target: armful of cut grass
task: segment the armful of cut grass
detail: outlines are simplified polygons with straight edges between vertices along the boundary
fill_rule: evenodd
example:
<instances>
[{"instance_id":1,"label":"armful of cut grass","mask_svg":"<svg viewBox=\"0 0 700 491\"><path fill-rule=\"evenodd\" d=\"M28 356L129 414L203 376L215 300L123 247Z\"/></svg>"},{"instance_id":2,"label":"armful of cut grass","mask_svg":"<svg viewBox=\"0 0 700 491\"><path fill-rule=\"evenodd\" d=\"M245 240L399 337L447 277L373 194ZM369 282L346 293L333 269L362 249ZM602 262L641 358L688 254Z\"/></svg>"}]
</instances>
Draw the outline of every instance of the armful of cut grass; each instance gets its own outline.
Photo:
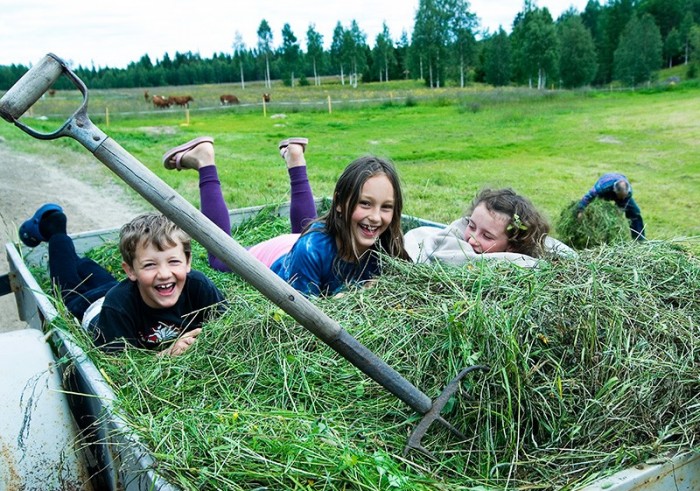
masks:
<instances>
[{"instance_id":1,"label":"armful of cut grass","mask_svg":"<svg viewBox=\"0 0 700 491\"><path fill-rule=\"evenodd\" d=\"M600 199L594 199L582 212L577 208L578 202L573 202L561 212L555 225L558 236L561 241L575 249L581 250L607 244L615 244L631 240L628 222L623 213L614 203Z\"/></svg>"}]
</instances>

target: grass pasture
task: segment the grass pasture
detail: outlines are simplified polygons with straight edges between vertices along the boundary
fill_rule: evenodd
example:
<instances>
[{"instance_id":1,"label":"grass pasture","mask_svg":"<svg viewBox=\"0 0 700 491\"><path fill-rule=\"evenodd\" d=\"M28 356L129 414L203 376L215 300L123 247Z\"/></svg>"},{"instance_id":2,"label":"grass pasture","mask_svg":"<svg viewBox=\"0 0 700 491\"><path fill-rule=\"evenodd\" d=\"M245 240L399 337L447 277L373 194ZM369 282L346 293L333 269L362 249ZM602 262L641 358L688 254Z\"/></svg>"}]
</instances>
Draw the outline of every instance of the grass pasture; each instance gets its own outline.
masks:
<instances>
[{"instance_id":1,"label":"grass pasture","mask_svg":"<svg viewBox=\"0 0 700 491\"><path fill-rule=\"evenodd\" d=\"M308 156L310 179L317 195L330 195L337 176L349 161L368 152L393 159L402 175L406 213L446 223L462 213L480 187L510 187L530 197L546 214L552 223L572 200L580 198L603 172L618 171L629 176L646 223L648 239L665 239L700 235L700 221L693 215L700 196L699 130L700 88L682 85L634 92L554 91L541 92L524 89L449 88L430 91L410 81L387 84L370 84L354 89L336 84L297 88L274 87L266 118L259 98L264 89L258 84L248 84L244 92L235 86L172 87L158 91L165 94L192 94L195 99L188 116L182 108L158 112L143 100L143 89L90 92L89 113L94 123L193 203L198 202L196 178L192 173L166 172L159 161L163 151L190 138L206 134L216 137L217 159L227 202L231 208L284 201L288 191L284 168L275 148L278 140L290 136L309 136ZM79 93L58 93L37 103L28 122L52 130L79 104ZM57 152L56 143L36 142L7 125L0 127L0 133L9 144L34 152ZM221 107L217 101L220 93L237 93L243 102L240 107ZM326 102L329 95L334 102L330 115ZM64 142L59 145L75 149L76 145Z\"/></svg>"}]
</instances>

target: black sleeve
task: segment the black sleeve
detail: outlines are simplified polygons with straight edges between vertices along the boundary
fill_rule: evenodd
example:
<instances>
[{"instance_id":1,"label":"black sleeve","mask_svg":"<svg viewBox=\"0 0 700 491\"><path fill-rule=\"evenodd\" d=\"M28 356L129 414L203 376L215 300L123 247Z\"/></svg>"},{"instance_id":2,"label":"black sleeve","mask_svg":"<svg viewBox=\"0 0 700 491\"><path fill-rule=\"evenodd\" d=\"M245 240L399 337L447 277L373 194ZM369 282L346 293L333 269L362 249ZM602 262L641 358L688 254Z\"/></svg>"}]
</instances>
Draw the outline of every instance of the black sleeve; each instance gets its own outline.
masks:
<instances>
[{"instance_id":1,"label":"black sleeve","mask_svg":"<svg viewBox=\"0 0 700 491\"><path fill-rule=\"evenodd\" d=\"M188 281L192 289L191 292L194 298L193 303L196 309L206 309L211 307L209 313L215 317L224 312L227 307L227 303L223 294L209 278L201 272L193 270L189 275Z\"/></svg>"},{"instance_id":2,"label":"black sleeve","mask_svg":"<svg viewBox=\"0 0 700 491\"><path fill-rule=\"evenodd\" d=\"M111 352L123 350L127 344L135 346L141 346L137 338L138 324L137 325L138 308L133 299L134 289L129 280L124 280L108 292L100 312L91 322L89 328L96 346L104 351Z\"/></svg>"}]
</instances>

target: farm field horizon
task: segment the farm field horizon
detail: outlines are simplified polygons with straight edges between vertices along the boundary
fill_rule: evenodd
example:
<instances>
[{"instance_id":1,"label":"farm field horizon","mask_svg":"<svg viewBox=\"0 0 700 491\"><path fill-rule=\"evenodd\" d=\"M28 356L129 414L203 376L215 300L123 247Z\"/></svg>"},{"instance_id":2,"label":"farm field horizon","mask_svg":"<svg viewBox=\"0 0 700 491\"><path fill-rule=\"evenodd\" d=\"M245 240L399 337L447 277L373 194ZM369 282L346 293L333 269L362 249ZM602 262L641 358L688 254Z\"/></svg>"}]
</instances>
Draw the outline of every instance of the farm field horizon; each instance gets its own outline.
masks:
<instances>
[{"instance_id":1,"label":"farm field horizon","mask_svg":"<svg viewBox=\"0 0 700 491\"><path fill-rule=\"evenodd\" d=\"M588 190L604 172L620 172L628 176L643 214L649 240L700 236L700 222L693 213L700 197L700 170L697 137L700 126L696 116L700 111L699 88L686 86L635 91L539 91L527 89L493 89L474 86L463 89L426 89L413 82L394 82L387 84L364 84L355 89L334 84L318 87L272 87L272 101L264 107L253 99L264 90L261 85L249 84L245 92L233 86L161 87L158 93L193 94L195 101L189 110L156 111L144 101L143 89L91 91L88 113L97 126L192 203L198 205L197 173L166 171L160 160L166 150L197 136L208 135L215 137L217 163L227 205L233 208L288 201L288 182L284 165L277 151L277 141L294 135L311 139L306 155L310 180L316 196L329 196L340 173L350 160L369 153L393 160L401 176L404 195L404 213L446 223L463 214L478 191L485 187L509 187L531 199L547 216L553 228L561 211ZM81 95L71 92L38 101L25 123L48 132L55 130L80 103ZM77 142L64 138L54 142L36 141L10 125L1 125L0 134L11 147L21 151L47 153L76 151L87 153ZM241 106L223 107L218 105L219 93L241 94ZM327 99L335 101L330 113Z\"/></svg>"}]
</instances>

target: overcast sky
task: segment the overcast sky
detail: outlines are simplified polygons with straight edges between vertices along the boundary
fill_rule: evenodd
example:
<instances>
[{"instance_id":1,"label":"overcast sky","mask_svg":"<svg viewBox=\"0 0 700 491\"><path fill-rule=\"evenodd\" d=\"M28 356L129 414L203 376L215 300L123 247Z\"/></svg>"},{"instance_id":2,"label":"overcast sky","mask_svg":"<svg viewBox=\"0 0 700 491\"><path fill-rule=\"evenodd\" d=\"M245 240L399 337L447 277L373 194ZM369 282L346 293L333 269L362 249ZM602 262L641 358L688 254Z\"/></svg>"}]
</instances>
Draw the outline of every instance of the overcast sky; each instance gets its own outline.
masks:
<instances>
[{"instance_id":1,"label":"overcast sky","mask_svg":"<svg viewBox=\"0 0 700 491\"><path fill-rule=\"evenodd\" d=\"M312 23L323 37L326 48L330 45L334 28L339 20L346 29L354 18L367 37L367 43L372 46L385 21L393 39L397 41L404 29L410 36L419 0L248 0L241 2L234 0L140 0L81 1L77 0L0 0L0 65L18 64L33 65L50 51L73 65L122 68L148 54L153 62L162 59L166 51L171 58L177 52L194 52L207 59L215 53L231 52L236 32L240 32L247 47L254 47L257 42L257 29L264 18L272 28L274 46L281 44L281 31L284 24L289 23L301 46L305 50L307 28ZM470 0L470 10L480 18L482 28L494 32L500 26L509 32L514 17L523 8L523 0ZM536 6L548 8L554 19L571 6L582 12L588 0L534 0Z\"/></svg>"}]
</instances>

